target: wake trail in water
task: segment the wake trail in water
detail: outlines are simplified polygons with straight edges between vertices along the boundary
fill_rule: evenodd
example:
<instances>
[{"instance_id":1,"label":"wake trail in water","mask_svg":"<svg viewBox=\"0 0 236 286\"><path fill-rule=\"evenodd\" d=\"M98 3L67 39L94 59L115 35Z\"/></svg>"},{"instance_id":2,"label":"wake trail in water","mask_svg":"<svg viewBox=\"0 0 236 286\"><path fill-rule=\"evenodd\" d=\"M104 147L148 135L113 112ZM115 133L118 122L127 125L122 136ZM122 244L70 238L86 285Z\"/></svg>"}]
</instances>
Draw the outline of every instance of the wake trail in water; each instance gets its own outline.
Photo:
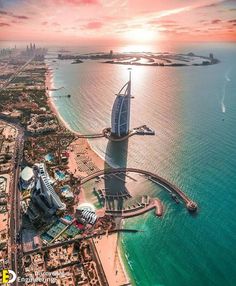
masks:
<instances>
[{"instance_id":1,"label":"wake trail in water","mask_svg":"<svg viewBox=\"0 0 236 286\"><path fill-rule=\"evenodd\" d=\"M226 90L226 82L223 87L223 92L221 102L221 108L223 113L225 113L226 112L226 108L224 103Z\"/></svg>"},{"instance_id":2,"label":"wake trail in water","mask_svg":"<svg viewBox=\"0 0 236 286\"><path fill-rule=\"evenodd\" d=\"M226 111L225 101L226 91L227 83L231 81L230 77L229 76L230 71L228 71L225 75L225 81L223 87L221 102L221 107L222 113L225 113Z\"/></svg>"},{"instance_id":3,"label":"wake trail in water","mask_svg":"<svg viewBox=\"0 0 236 286\"><path fill-rule=\"evenodd\" d=\"M227 75L226 73L225 78L229 83L231 80L231 78L230 80L228 73Z\"/></svg>"}]
</instances>

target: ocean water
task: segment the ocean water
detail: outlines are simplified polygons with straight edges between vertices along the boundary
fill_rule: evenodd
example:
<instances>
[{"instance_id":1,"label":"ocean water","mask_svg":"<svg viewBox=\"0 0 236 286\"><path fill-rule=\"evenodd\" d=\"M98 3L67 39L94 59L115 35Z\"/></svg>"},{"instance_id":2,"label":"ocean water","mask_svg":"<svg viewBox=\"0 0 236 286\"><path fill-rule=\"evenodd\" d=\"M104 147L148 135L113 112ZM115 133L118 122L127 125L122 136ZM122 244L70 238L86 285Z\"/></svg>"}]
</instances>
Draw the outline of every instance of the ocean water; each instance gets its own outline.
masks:
<instances>
[{"instance_id":1,"label":"ocean water","mask_svg":"<svg viewBox=\"0 0 236 286\"><path fill-rule=\"evenodd\" d=\"M177 205L167 196L162 194L156 186L151 184L147 192L161 197L165 206L165 215L160 219L156 218L152 212L126 221L125 226L145 230L141 233L121 235L121 243L126 266L134 285L151 286L161 285L166 286L208 285L223 286L236 285L236 221L235 217L236 193L236 44L190 44L185 46L171 47L172 52L194 52L201 55L208 55L211 51L221 61L218 65L199 67L132 67L132 93L134 97L131 107L132 114L131 123L133 127L145 124L155 129L157 136L135 136L129 139L128 144L108 144L107 139L95 139L90 142L95 151L115 166L126 166L143 168L157 173L178 186L199 204L199 212L195 215L190 215L182 205ZM63 117L73 129L82 133L96 133L105 127L110 126L110 114L115 95L128 78L127 66L105 64L93 61L72 65L70 61L52 61L56 53L51 50L48 57L48 62L53 71L54 87L65 87L52 93L56 106ZM57 96L71 94L71 98Z\"/></svg>"}]
</instances>

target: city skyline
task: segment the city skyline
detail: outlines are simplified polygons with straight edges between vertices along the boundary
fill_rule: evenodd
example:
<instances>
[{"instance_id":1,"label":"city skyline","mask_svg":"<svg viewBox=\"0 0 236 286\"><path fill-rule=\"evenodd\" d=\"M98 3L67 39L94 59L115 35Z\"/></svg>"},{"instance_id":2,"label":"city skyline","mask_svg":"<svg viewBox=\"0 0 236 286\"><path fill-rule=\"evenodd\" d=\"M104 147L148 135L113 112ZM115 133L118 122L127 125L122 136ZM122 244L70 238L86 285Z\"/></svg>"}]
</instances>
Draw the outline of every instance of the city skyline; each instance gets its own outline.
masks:
<instances>
[{"instance_id":1,"label":"city skyline","mask_svg":"<svg viewBox=\"0 0 236 286\"><path fill-rule=\"evenodd\" d=\"M236 41L236 16L235 18L236 5L235 1L229 0L213 0L181 1L177 0L165 2L163 1L150 1L116 0L112 1L98 0L60 0L40 1L40 5L37 1L11 0L10 1L0 0L0 40L15 41L40 41L61 43L61 42L73 44L88 44L92 43L99 44L154 44L161 41Z\"/></svg>"}]
</instances>

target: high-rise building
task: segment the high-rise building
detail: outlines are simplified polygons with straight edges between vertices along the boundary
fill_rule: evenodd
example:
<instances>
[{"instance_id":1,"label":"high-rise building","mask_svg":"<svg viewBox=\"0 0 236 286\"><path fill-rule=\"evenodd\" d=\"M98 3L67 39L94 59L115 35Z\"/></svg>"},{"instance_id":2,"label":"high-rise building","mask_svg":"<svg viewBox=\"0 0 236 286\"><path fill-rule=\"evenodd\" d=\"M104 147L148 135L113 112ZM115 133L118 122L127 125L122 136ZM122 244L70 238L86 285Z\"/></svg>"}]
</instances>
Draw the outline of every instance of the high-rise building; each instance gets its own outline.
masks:
<instances>
[{"instance_id":1,"label":"high-rise building","mask_svg":"<svg viewBox=\"0 0 236 286\"><path fill-rule=\"evenodd\" d=\"M112 136L117 137L121 137L125 136L129 133L130 123L130 113L131 91L131 69L129 72L129 81L124 85L116 96L115 102L114 102L112 110L111 123L111 132Z\"/></svg>"},{"instance_id":2,"label":"high-rise building","mask_svg":"<svg viewBox=\"0 0 236 286\"><path fill-rule=\"evenodd\" d=\"M54 190L53 186L51 185L50 178L43 163L39 163L37 167L38 169L38 173L36 185L32 195L33 202L37 204L40 208L49 214L53 214L54 213L58 210L63 212L66 208L66 204L62 203L59 197Z\"/></svg>"}]
</instances>

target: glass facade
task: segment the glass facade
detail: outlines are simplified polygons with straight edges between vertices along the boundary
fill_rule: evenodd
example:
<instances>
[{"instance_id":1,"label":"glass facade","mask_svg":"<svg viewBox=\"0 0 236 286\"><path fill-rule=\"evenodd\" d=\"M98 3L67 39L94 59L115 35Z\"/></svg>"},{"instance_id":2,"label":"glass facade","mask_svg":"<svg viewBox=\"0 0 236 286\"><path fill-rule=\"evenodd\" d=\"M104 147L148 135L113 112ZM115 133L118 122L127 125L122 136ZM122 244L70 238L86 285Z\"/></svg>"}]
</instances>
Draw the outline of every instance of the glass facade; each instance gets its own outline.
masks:
<instances>
[{"instance_id":1,"label":"glass facade","mask_svg":"<svg viewBox=\"0 0 236 286\"><path fill-rule=\"evenodd\" d=\"M128 134L129 133L130 117L130 102L131 96L130 92L131 86L131 81L128 81L122 88L117 96L113 105L112 111L111 126L111 131L113 136L118 137L122 137ZM126 91L122 94L123 89L124 90Z\"/></svg>"}]
</instances>

